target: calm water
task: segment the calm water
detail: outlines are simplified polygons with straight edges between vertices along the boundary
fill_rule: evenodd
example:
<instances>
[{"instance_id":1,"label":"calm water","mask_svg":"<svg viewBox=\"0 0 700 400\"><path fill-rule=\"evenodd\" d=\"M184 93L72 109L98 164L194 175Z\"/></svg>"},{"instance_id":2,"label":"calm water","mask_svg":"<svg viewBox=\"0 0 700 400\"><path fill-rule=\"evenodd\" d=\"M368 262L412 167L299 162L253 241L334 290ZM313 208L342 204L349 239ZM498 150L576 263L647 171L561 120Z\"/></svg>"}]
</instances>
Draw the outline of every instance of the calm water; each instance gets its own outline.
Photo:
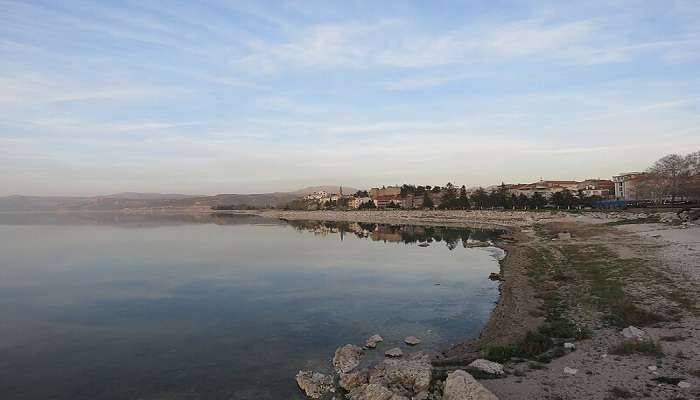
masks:
<instances>
[{"instance_id":1,"label":"calm water","mask_svg":"<svg viewBox=\"0 0 700 400\"><path fill-rule=\"evenodd\" d=\"M495 232L347 224L288 223L251 217L149 217L101 215L33 216L0 215L0 399L302 399L292 378L300 368L326 369L334 348L345 343L362 343L369 334L380 333L386 338L381 350L411 334L424 338L423 349L439 349L477 334L487 319L498 296L497 285L487 279L489 273L498 269L494 248L464 248L464 241L492 239ZM431 241L430 247L419 247L417 241Z\"/></svg>"}]
</instances>

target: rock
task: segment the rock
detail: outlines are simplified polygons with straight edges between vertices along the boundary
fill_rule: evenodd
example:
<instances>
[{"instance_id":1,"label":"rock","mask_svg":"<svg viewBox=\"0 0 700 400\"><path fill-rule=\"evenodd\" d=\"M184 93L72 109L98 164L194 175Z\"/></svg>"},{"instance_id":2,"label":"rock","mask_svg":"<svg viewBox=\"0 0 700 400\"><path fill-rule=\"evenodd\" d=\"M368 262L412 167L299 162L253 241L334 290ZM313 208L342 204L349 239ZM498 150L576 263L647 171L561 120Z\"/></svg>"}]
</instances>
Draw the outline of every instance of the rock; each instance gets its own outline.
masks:
<instances>
[{"instance_id":1,"label":"rock","mask_svg":"<svg viewBox=\"0 0 700 400\"><path fill-rule=\"evenodd\" d=\"M430 246L429 243L426 243L424 242L417 245L420 247L428 247Z\"/></svg>"},{"instance_id":2,"label":"rock","mask_svg":"<svg viewBox=\"0 0 700 400\"><path fill-rule=\"evenodd\" d=\"M573 350L574 348L575 350L575 345L574 343L566 342L564 344L564 348Z\"/></svg>"},{"instance_id":3,"label":"rock","mask_svg":"<svg viewBox=\"0 0 700 400\"><path fill-rule=\"evenodd\" d=\"M655 371L659 368L657 366L653 365L647 367L649 371Z\"/></svg>"},{"instance_id":4,"label":"rock","mask_svg":"<svg viewBox=\"0 0 700 400\"><path fill-rule=\"evenodd\" d=\"M320 399L325 394L329 392L333 389L333 377L319 373L310 371L299 371L295 378L298 385L301 390L304 391L307 396L313 399Z\"/></svg>"},{"instance_id":5,"label":"rock","mask_svg":"<svg viewBox=\"0 0 700 400\"><path fill-rule=\"evenodd\" d=\"M632 339L630 338L641 339L645 334L645 332L640 329L633 326L627 326L629 327L623 329L621 333L625 338Z\"/></svg>"},{"instance_id":6,"label":"rock","mask_svg":"<svg viewBox=\"0 0 700 400\"><path fill-rule=\"evenodd\" d=\"M368 384L356 388L350 391L347 396L351 400L390 400L394 395L390 390L383 386L379 384Z\"/></svg>"},{"instance_id":7,"label":"rock","mask_svg":"<svg viewBox=\"0 0 700 400\"><path fill-rule=\"evenodd\" d=\"M568 232L559 232L558 235L558 239L561 240L567 240L571 239L571 234Z\"/></svg>"},{"instance_id":8,"label":"rock","mask_svg":"<svg viewBox=\"0 0 700 400\"><path fill-rule=\"evenodd\" d=\"M382 336L381 336L377 334L370 336L367 340L365 346L367 348L372 348L370 349L376 348L377 344L381 342L383 342L383 340Z\"/></svg>"},{"instance_id":9,"label":"rock","mask_svg":"<svg viewBox=\"0 0 700 400\"><path fill-rule=\"evenodd\" d=\"M387 358L375 366L370 372L370 383L378 383L393 390L394 392L402 395L413 396L421 392L425 392L429 389L432 376L432 367L429 354L421 352L408 354L405 358L399 359Z\"/></svg>"},{"instance_id":10,"label":"rock","mask_svg":"<svg viewBox=\"0 0 700 400\"><path fill-rule=\"evenodd\" d=\"M502 281L503 279L500 273L494 272L493 272L489 274L489 279L493 281Z\"/></svg>"},{"instance_id":11,"label":"rock","mask_svg":"<svg viewBox=\"0 0 700 400\"><path fill-rule=\"evenodd\" d=\"M360 347L350 344L348 344L337 349L334 355L332 362L335 369L338 374L348 373L358 366L364 353Z\"/></svg>"},{"instance_id":12,"label":"rock","mask_svg":"<svg viewBox=\"0 0 700 400\"><path fill-rule=\"evenodd\" d=\"M397 347L390 349L385 351L385 356L390 357L401 357L403 354L402 350L399 348L395 348Z\"/></svg>"},{"instance_id":13,"label":"rock","mask_svg":"<svg viewBox=\"0 0 700 400\"><path fill-rule=\"evenodd\" d=\"M564 368L564 373L567 374L573 375L577 374L578 370L573 368L567 367Z\"/></svg>"},{"instance_id":14,"label":"rock","mask_svg":"<svg viewBox=\"0 0 700 400\"><path fill-rule=\"evenodd\" d=\"M393 394L390 400L411 400L406 397L398 394Z\"/></svg>"},{"instance_id":15,"label":"rock","mask_svg":"<svg viewBox=\"0 0 700 400\"><path fill-rule=\"evenodd\" d=\"M367 371L354 371L347 373L343 373L339 375L339 385L347 391L349 391L357 387L367 384L369 381L369 375Z\"/></svg>"},{"instance_id":16,"label":"rock","mask_svg":"<svg viewBox=\"0 0 700 400\"><path fill-rule=\"evenodd\" d=\"M504 375L505 373L502 365L498 363L491 361L483 359L478 359L470 363L469 367L491 375Z\"/></svg>"},{"instance_id":17,"label":"rock","mask_svg":"<svg viewBox=\"0 0 700 400\"><path fill-rule=\"evenodd\" d=\"M689 382L685 381L681 381L679 382L678 382L677 386L680 388L686 389L691 387L691 384Z\"/></svg>"},{"instance_id":18,"label":"rock","mask_svg":"<svg viewBox=\"0 0 700 400\"><path fill-rule=\"evenodd\" d=\"M451 373L448 373L443 392L442 400L499 400L496 396L477 381L468 373L462 370L457 370Z\"/></svg>"},{"instance_id":19,"label":"rock","mask_svg":"<svg viewBox=\"0 0 700 400\"><path fill-rule=\"evenodd\" d=\"M404 341L405 343L413 346L421 343L421 340L414 336L409 336L404 339Z\"/></svg>"}]
</instances>

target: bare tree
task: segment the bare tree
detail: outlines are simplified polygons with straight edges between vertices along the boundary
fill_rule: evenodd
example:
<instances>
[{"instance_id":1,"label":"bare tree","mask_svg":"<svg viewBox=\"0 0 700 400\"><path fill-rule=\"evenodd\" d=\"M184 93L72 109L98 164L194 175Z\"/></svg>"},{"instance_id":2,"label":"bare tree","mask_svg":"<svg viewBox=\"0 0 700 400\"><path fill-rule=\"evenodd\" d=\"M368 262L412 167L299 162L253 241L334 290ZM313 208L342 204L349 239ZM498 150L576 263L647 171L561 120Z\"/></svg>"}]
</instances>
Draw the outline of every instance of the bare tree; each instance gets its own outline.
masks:
<instances>
[{"instance_id":1,"label":"bare tree","mask_svg":"<svg viewBox=\"0 0 700 400\"><path fill-rule=\"evenodd\" d=\"M671 154L661 158L650 167L648 171L652 178L658 186L665 196L670 196L673 203L677 197L685 195L689 178L691 174L691 165L688 156L684 157L676 154Z\"/></svg>"}]
</instances>

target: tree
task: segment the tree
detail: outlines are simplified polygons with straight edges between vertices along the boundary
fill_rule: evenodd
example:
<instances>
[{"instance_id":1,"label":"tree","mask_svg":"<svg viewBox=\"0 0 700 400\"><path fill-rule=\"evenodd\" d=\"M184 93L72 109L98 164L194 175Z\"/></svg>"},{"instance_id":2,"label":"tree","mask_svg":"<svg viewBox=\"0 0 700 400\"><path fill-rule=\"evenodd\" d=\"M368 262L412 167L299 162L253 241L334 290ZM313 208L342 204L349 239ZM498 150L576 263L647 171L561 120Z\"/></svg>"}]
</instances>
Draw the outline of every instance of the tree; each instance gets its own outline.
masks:
<instances>
[{"instance_id":1,"label":"tree","mask_svg":"<svg viewBox=\"0 0 700 400\"><path fill-rule=\"evenodd\" d=\"M467 193L466 188L463 184L460 189L459 195L458 202L459 207L463 209L467 209L470 207L469 200Z\"/></svg>"},{"instance_id":2,"label":"tree","mask_svg":"<svg viewBox=\"0 0 700 400\"><path fill-rule=\"evenodd\" d=\"M423 199L423 207L426 208L431 208L431 210L434 206L434 204L429 194L430 193L426 191L424 194Z\"/></svg>"},{"instance_id":3,"label":"tree","mask_svg":"<svg viewBox=\"0 0 700 400\"><path fill-rule=\"evenodd\" d=\"M442 192L441 201L439 207L442 209L452 209L458 207L457 200L457 191L455 187L450 183L448 183Z\"/></svg>"},{"instance_id":4,"label":"tree","mask_svg":"<svg viewBox=\"0 0 700 400\"><path fill-rule=\"evenodd\" d=\"M661 187L665 196L670 196L672 204L676 198L685 194L693 168L693 157L683 157L677 154L670 154L656 161L648 170L648 171L657 186Z\"/></svg>"},{"instance_id":5,"label":"tree","mask_svg":"<svg viewBox=\"0 0 700 400\"><path fill-rule=\"evenodd\" d=\"M554 193L551 198L551 202L555 205L559 207L569 207L575 204L575 198L571 192L567 189Z\"/></svg>"},{"instance_id":6,"label":"tree","mask_svg":"<svg viewBox=\"0 0 700 400\"><path fill-rule=\"evenodd\" d=\"M481 208L487 206L489 202L488 194L485 191L481 186L474 191L470 197L471 203L476 206Z\"/></svg>"},{"instance_id":7,"label":"tree","mask_svg":"<svg viewBox=\"0 0 700 400\"><path fill-rule=\"evenodd\" d=\"M529 203L530 207L538 208L543 206L546 204L546 200L539 192L535 192L531 198L529 199Z\"/></svg>"}]
</instances>

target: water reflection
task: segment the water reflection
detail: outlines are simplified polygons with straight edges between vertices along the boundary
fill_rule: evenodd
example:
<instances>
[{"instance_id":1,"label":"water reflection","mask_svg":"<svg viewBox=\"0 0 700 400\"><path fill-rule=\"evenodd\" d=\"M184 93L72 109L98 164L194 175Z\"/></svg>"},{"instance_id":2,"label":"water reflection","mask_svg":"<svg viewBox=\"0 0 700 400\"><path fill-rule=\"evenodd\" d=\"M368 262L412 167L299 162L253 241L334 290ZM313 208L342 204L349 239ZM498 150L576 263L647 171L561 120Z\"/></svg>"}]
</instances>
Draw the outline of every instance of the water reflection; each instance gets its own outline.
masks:
<instances>
[{"instance_id":1,"label":"water reflection","mask_svg":"<svg viewBox=\"0 0 700 400\"><path fill-rule=\"evenodd\" d=\"M432 226L398 225L352 222L306 221L287 221L290 225L301 231L310 231L317 235L324 235L337 234L342 240L346 234L351 234L359 238L368 238L374 241L409 244L414 243L438 243L443 242L449 250L453 250L461 244L464 248L473 247L485 247L491 245L491 241L504 232L499 230L491 230Z\"/></svg>"},{"instance_id":2,"label":"water reflection","mask_svg":"<svg viewBox=\"0 0 700 400\"><path fill-rule=\"evenodd\" d=\"M488 248L469 248L471 243L491 240L498 232L456 229L317 222L282 222L241 215L172 216L114 215L96 213L43 216L0 215L0 399L302 399L292 378L299 368L326 369L328 357L340 343L362 343L369 334L381 333L387 344L399 344L405 335L421 336L423 350L436 349L477 334L489 316L498 294L496 284L488 280L488 274L499 267ZM433 243L428 247L419 247L417 243Z\"/></svg>"}]
</instances>

